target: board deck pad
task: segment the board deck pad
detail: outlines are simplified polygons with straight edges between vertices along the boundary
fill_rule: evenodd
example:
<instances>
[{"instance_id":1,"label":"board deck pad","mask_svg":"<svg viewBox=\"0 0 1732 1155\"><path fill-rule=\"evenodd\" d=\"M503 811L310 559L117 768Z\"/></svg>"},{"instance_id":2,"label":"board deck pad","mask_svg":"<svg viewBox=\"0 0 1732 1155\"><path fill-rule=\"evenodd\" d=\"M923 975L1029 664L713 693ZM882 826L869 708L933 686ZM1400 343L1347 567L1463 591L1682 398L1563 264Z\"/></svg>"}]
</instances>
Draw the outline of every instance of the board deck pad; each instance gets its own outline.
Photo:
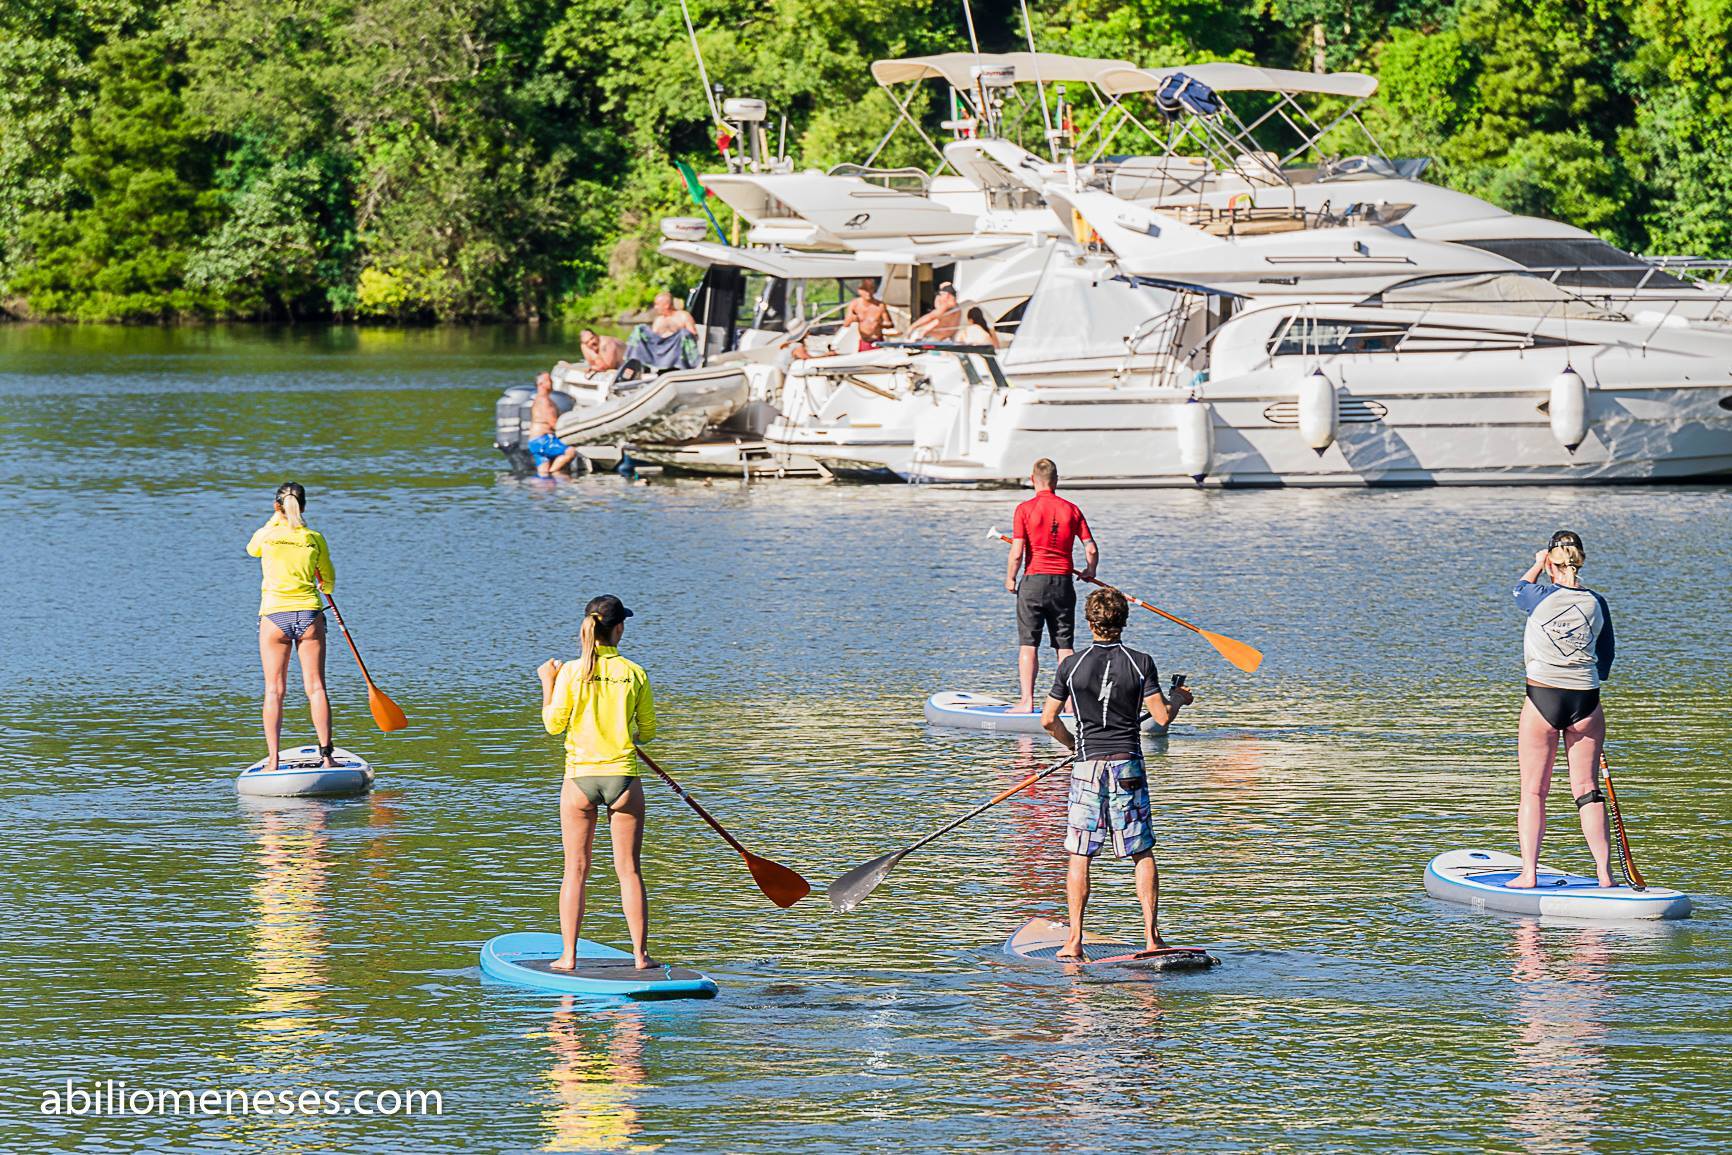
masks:
<instances>
[{"instance_id":1,"label":"board deck pad","mask_svg":"<svg viewBox=\"0 0 1732 1155\"><path fill-rule=\"evenodd\" d=\"M1156 952L1145 952L1131 944L1085 931L1083 946L1085 962L1057 957L1069 932L1066 924L1043 918L1031 920L1011 936L1005 947L1007 953L1026 960L1066 966L1088 966L1123 967L1143 970L1164 971L1205 970L1220 963L1220 959L1200 948L1178 947Z\"/></svg>"},{"instance_id":2,"label":"board deck pad","mask_svg":"<svg viewBox=\"0 0 1732 1155\"><path fill-rule=\"evenodd\" d=\"M562 978L575 977L619 982L664 980L680 982L701 981L705 976L696 971L676 966L661 966L647 970L638 970L633 959L594 958L578 956L572 970L554 970L551 965L555 959L514 959L515 966Z\"/></svg>"}]
</instances>

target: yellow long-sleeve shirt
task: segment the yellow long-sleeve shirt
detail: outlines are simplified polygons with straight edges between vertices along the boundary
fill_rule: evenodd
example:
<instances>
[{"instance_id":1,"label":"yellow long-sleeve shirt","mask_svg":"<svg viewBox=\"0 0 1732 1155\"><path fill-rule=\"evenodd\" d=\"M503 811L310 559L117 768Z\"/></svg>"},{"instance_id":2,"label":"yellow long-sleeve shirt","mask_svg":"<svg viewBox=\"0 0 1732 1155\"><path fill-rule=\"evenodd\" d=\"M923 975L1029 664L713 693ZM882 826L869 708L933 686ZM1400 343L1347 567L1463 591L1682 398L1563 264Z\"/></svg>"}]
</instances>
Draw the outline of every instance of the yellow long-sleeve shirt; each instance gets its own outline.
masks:
<instances>
[{"instance_id":1,"label":"yellow long-sleeve shirt","mask_svg":"<svg viewBox=\"0 0 1732 1155\"><path fill-rule=\"evenodd\" d=\"M247 548L248 554L261 559L262 574L260 615L297 610L316 610L324 607L319 592L334 593L334 570L328 546L322 534L308 527L292 528L281 514L273 517L252 536Z\"/></svg>"},{"instance_id":2,"label":"yellow long-sleeve shirt","mask_svg":"<svg viewBox=\"0 0 1732 1155\"><path fill-rule=\"evenodd\" d=\"M651 686L643 668L619 655L617 647L597 645L594 682L580 686L577 680L578 665L575 661L564 664L557 674L548 703L543 707L543 722L548 734L565 733L566 777L619 775L636 776L640 773L633 743L653 741L656 722Z\"/></svg>"}]
</instances>

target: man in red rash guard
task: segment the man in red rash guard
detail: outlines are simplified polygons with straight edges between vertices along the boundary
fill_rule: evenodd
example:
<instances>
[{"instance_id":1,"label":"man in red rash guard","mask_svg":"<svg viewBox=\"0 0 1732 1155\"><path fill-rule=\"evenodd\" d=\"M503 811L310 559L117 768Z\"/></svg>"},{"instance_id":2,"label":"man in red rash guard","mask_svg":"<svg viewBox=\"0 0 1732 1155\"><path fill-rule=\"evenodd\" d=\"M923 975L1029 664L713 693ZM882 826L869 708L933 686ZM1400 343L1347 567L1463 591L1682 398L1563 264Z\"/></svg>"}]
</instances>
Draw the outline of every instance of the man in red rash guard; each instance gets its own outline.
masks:
<instances>
[{"instance_id":1,"label":"man in red rash guard","mask_svg":"<svg viewBox=\"0 0 1732 1155\"><path fill-rule=\"evenodd\" d=\"M1079 575L1086 580L1094 578L1100 555L1080 508L1055 494L1059 474L1053 461L1043 458L1035 463L1030 477L1036 496L1020 504L1015 513L1013 537L1005 581L1007 591L1016 593L1020 644L1019 659L1020 695L1016 712L1033 712L1034 684L1038 673L1038 653L1044 628L1061 662L1073 652L1076 596L1072 580L1072 552L1074 540L1080 539L1085 545L1085 566ZM1026 560L1026 571L1018 581L1018 573Z\"/></svg>"}]
</instances>

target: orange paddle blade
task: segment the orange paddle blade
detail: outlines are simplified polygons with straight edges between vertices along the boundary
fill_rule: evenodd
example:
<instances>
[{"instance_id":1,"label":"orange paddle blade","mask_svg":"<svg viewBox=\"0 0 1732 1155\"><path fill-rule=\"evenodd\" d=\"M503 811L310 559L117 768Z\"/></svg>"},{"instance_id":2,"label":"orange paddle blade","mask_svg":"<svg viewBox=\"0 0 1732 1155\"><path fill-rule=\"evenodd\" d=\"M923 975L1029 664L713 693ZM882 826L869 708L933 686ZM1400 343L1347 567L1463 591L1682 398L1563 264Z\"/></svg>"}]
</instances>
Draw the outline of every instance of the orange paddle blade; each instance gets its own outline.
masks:
<instances>
[{"instance_id":1,"label":"orange paddle blade","mask_svg":"<svg viewBox=\"0 0 1732 1155\"><path fill-rule=\"evenodd\" d=\"M369 707L375 722L381 731L390 732L405 728L408 724L404 712L381 690L369 681L368 686Z\"/></svg>"},{"instance_id":2,"label":"orange paddle blade","mask_svg":"<svg viewBox=\"0 0 1732 1155\"><path fill-rule=\"evenodd\" d=\"M764 859L749 853L742 854L752 876L762 892L776 905L781 908L790 907L808 895L811 889L809 883L795 871L770 860Z\"/></svg>"},{"instance_id":3,"label":"orange paddle blade","mask_svg":"<svg viewBox=\"0 0 1732 1155\"><path fill-rule=\"evenodd\" d=\"M1228 661L1236 667L1247 672L1253 672L1258 669L1263 659L1262 652L1246 643L1199 628L1197 632L1202 636Z\"/></svg>"}]
</instances>

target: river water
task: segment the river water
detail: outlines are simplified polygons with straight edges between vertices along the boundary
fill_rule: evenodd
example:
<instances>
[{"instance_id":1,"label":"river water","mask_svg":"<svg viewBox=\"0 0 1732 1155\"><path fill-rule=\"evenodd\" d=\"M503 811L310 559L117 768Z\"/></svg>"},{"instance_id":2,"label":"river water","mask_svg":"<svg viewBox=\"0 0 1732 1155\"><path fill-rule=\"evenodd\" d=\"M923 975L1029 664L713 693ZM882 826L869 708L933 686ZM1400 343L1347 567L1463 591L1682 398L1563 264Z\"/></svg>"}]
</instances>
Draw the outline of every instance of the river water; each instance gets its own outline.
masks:
<instances>
[{"instance_id":1,"label":"river water","mask_svg":"<svg viewBox=\"0 0 1732 1155\"><path fill-rule=\"evenodd\" d=\"M1001 944L1024 918L1061 909L1063 783L1056 777L911 858L854 914L831 914L820 890L848 868L913 840L1056 756L1048 742L928 729L921 700L936 688L1007 690L1013 676L1012 609L989 526L1009 524L1015 493L806 483L510 479L489 443L493 397L554 359L557 332L0 329L0 605L0 886L4 1095L0 1150L857 1152L861 1150L1578 1151L1723 1150L1732 1137L1732 964L1728 694L1732 496L1724 487L1083 494L1110 581L1269 655L1254 676L1230 668L1195 636L1140 614L1128 639L1190 679L1199 700L1152 763L1167 934L1226 960L1206 976L1077 977L1009 964ZM637 608L624 647L655 679L662 763L754 850L802 871L820 893L786 912L768 904L735 857L672 794L652 783L646 856L656 952L718 979L714 1002L592 1006L482 982L475 954L494 933L554 928L559 745L539 731L534 665L574 654L579 607L604 591ZM1420 874L1430 855L1469 844L1512 849L1521 621L1507 590L1552 529L1585 534L1589 581L1612 599L1621 653L1607 696L1613 762L1639 862L1651 880L1699 894L1695 919L1669 926L1570 926L1467 912L1426 898ZM344 611L377 679L410 714L409 730L380 735L347 652L330 654L339 739L379 765L379 787L367 800L259 809L237 802L231 777L257 756L256 569L243 546L287 477L309 487L308 519L331 539ZM167 1090L439 1091L442 1114L71 1115L42 1109L67 1083ZM1101 862L1092 925L1133 934L1137 911L1126 865ZM624 942L603 835L587 934ZM1579 870L1588 863L1560 780L1547 860ZM287 739L311 738L293 675Z\"/></svg>"}]
</instances>

